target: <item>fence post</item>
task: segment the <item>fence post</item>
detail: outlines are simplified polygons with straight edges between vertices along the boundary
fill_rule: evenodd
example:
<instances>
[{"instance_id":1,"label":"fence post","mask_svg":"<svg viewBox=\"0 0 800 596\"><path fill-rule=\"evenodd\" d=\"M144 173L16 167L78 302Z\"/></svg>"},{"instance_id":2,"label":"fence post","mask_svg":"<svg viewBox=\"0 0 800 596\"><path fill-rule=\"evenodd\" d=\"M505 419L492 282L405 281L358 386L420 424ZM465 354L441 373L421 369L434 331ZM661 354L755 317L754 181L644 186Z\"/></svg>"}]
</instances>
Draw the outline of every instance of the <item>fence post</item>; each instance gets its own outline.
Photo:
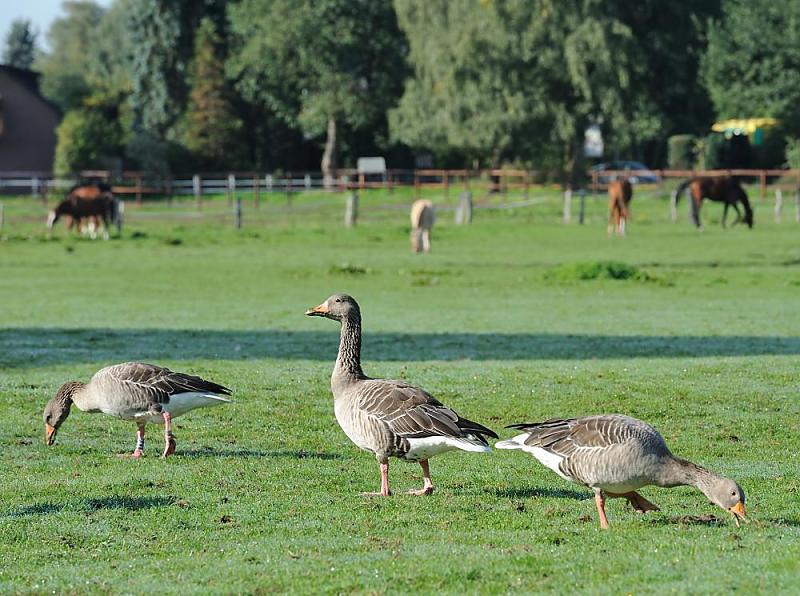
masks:
<instances>
[{"instance_id":1,"label":"fence post","mask_svg":"<svg viewBox=\"0 0 800 596\"><path fill-rule=\"evenodd\" d=\"M800 187L798 187L795 192L795 197L796 217L796 222L800 223Z\"/></svg>"},{"instance_id":2,"label":"fence post","mask_svg":"<svg viewBox=\"0 0 800 596\"><path fill-rule=\"evenodd\" d=\"M524 199L528 201L529 195L529 172L525 169L524 176Z\"/></svg>"},{"instance_id":3,"label":"fence post","mask_svg":"<svg viewBox=\"0 0 800 596\"><path fill-rule=\"evenodd\" d=\"M472 223L472 209L473 211L472 194L470 190L460 192L459 201L455 214L455 224L460 225Z\"/></svg>"},{"instance_id":4,"label":"fence post","mask_svg":"<svg viewBox=\"0 0 800 596\"><path fill-rule=\"evenodd\" d=\"M4 224L4 205L1 201L0 204L0 231L2 231Z\"/></svg>"},{"instance_id":5,"label":"fence post","mask_svg":"<svg viewBox=\"0 0 800 596\"><path fill-rule=\"evenodd\" d=\"M760 199L763 201L766 197L766 174L765 170L761 170L760 175Z\"/></svg>"},{"instance_id":6,"label":"fence post","mask_svg":"<svg viewBox=\"0 0 800 596\"><path fill-rule=\"evenodd\" d=\"M583 225L585 217L585 210L586 194L585 189L581 188L579 192L580 198L579 220L579 224Z\"/></svg>"},{"instance_id":7,"label":"fence post","mask_svg":"<svg viewBox=\"0 0 800 596\"><path fill-rule=\"evenodd\" d=\"M40 182L38 177L33 177L31 180L31 197L35 197L39 194L39 190Z\"/></svg>"},{"instance_id":8,"label":"fence post","mask_svg":"<svg viewBox=\"0 0 800 596\"><path fill-rule=\"evenodd\" d=\"M421 198L420 197L420 191L421 193L419 174L417 170L416 171L415 169L414 174L415 197L417 199Z\"/></svg>"},{"instance_id":9,"label":"fence post","mask_svg":"<svg viewBox=\"0 0 800 596\"><path fill-rule=\"evenodd\" d=\"M358 214L358 195L356 191L352 189L346 200L346 205L344 221L345 227L350 228L356 225Z\"/></svg>"},{"instance_id":10,"label":"fence post","mask_svg":"<svg viewBox=\"0 0 800 596\"><path fill-rule=\"evenodd\" d=\"M122 200L118 200L117 211L117 215L116 226L118 235L120 235L122 231L125 207L125 202Z\"/></svg>"},{"instance_id":11,"label":"fence post","mask_svg":"<svg viewBox=\"0 0 800 596\"><path fill-rule=\"evenodd\" d=\"M256 172L253 176L254 200L254 205L257 210L260 206L260 178Z\"/></svg>"},{"instance_id":12,"label":"fence post","mask_svg":"<svg viewBox=\"0 0 800 596\"><path fill-rule=\"evenodd\" d=\"M137 205L141 205L142 201L142 175L138 174L136 178L136 201Z\"/></svg>"},{"instance_id":13,"label":"fence post","mask_svg":"<svg viewBox=\"0 0 800 596\"><path fill-rule=\"evenodd\" d=\"M227 199L229 208L232 204L236 188L236 178L235 174L228 174L227 187Z\"/></svg>"},{"instance_id":14,"label":"fence post","mask_svg":"<svg viewBox=\"0 0 800 596\"><path fill-rule=\"evenodd\" d=\"M267 174L265 177L265 183L267 191L272 191L273 187L273 178L272 174Z\"/></svg>"},{"instance_id":15,"label":"fence post","mask_svg":"<svg viewBox=\"0 0 800 596\"><path fill-rule=\"evenodd\" d=\"M285 183L287 198L287 203L290 207L291 205L292 181L292 173L288 171L285 175Z\"/></svg>"},{"instance_id":16,"label":"fence post","mask_svg":"<svg viewBox=\"0 0 800 596\"><path fill-rule=\"evenodd\" d=\"M781 221L781 215L783 203L782 190L779 188L775 190L775 199L774 214L776 223Z\"/></svg>"},{"instance_id":17,"label":"fence post","mask_svg":"<svg viewBox=\"0 0 800 596\"><path fill-rule=\"evenodd\" d=\"M572 192L572 188L568 187L564 192L563 201L563 219L564 223L570 223L571 219L571 210Z\"/></svg>"},{"instance_id":18,"label":"fence post","mask_svg":"<svg viewBox=\"0 0 800 596\"><path fill-rule=\"evenodd\" d=\"M237 230L241 228L242 222L242 198L237 196L235 201L234 218L234 225Z\"/></svg>"},{"instance_id":19,"label":"fence post","mask_svg":"<svg viewBox=\"0 0 800 596\"><path fill-rule=\"evenodd\" d=\"M194 196L195 196L197 208L201 210L202 192L202 184L200 175L195 174L192 178Z\"/></svg>"}]
</instances>

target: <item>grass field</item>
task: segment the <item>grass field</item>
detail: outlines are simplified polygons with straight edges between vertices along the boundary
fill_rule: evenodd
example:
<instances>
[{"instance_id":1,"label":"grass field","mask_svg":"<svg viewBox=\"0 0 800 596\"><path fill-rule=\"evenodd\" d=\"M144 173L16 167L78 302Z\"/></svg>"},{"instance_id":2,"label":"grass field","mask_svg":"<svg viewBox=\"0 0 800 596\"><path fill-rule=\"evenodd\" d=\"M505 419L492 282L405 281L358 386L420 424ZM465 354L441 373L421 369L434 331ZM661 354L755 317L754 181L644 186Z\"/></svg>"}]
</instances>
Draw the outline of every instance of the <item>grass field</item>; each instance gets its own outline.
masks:
<instances>
[{"instance_id":1,"label":"grass field","mask_svg":"<svg viewBox=\"0 0 800 596\"><path fill-rule=\"evenodd\" d=\"M311 196L246 210L243 230L233 230L223 201L210 202L199 216L191 206L130 208L123 236L106 242L67 238L62 227L51 240L43 234L44 207L28 199L5 199L6 224L0 240L0 593L284 592L303 593L504 593L796 592L800 579L800 407L797 382L800 353L800 225L774 222L769 206L757 204L755 229L719 229L719 207L705 207L706 231L668 222L665 200L634 198L634 220L625 239L606 237L603 199L589 201L586 226L560 224L560 202L545 193L535 206L477 212L472 226L454 227L451 213L441 212L430 255L413 255L408 251L406 194L364 196L361 224L351 231L341 227L342 197ZM359 492L378 489L379 479L375 458L351 445L333 418L329 379L339 340L334 322L304 317L302 312L338 290L350 293L360 301L364 317L364 368L371 375L407 379L508 438L507 423L603 412L622 412L653 422L677 453L738 480L747 493L750 523L739 528L693 488L643 490L663 511L639 516L617 499L607 506L612 529L600 531L590 490L563 481L522 453L446 454L432 460L434 496L366 499ZM205 376L233 388L235 403L177 419L178 454L160 460L160 430L150 426L147 457L136 462L115 457L134 448L135 425L74 411L51 449L43 445L42 408L64 380L86 379L102 365L140 359ZM422 484L418 465L392 461L392 487L399 493Z\"/></svg>"}]
</instances>

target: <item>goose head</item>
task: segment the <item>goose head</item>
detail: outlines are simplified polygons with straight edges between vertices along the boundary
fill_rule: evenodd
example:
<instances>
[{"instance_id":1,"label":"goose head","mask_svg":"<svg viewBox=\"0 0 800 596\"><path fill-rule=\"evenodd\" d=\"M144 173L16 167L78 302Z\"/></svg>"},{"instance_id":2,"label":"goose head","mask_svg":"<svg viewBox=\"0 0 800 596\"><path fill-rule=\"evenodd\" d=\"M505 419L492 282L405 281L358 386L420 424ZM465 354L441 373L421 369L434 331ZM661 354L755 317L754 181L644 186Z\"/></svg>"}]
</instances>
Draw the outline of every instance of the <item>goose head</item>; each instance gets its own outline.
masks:
<instances>
[{"instance_id":1,"label":"goose head","mask_svg":"<svg viewBox=\"0 0 800 596\"><path fill-rule=\"evenodd\" d=\"M725 509L731 513L737 526L739 525L739 520L746 520L745 499L745 495L743 489L734 481L728 478L722 477L718 477L708 486L701 489L709 499L713 503Z\"/></svg>"},{"instance_id":2,"label":"goose head","mask_svg":"<svg viewBox=\"0 0 800 596\"><path fill-rule=\"evenodd\" d=\"M339 321L348 320L360 320L360 309L358 303L350 296L346 294L334 294L322 303L314 308L309 309L304 313L308 316L320 316Z\"/></svg>"},{"instance_id":3,"label":"goose head","mask_svg":"<svg viewBox=\"0 0 800 596\"><path fill-rule=\"evenodd\" d=\"M85 385L78 381L71 381L62 385L54 397L49 401L44 410L43 414L43 418L45 426L45 441L48 446L54 445L56 435L59 428L69 415L71 406L73 402L72 397L77 390Z\"/></svg>"}]
</instances>

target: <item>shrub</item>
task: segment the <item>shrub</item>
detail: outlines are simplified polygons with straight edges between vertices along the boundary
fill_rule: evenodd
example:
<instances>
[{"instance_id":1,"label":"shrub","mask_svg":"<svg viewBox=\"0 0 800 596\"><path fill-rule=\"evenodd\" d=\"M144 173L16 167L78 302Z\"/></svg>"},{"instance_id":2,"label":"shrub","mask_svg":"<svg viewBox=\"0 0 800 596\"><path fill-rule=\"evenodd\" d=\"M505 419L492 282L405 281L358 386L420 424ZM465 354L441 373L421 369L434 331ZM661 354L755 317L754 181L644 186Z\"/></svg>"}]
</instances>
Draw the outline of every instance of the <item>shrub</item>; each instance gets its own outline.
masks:
<instances>
[{"instance_id":1,"label":"shrub","mask_svg":"<svg viewBox=\"0 0 800 596\"><path fill-rule=\"evenodd\" d=\"M61 123L56 130L57 138L54 166L55 172L59 175L67 175L83 169L97 168L110 158L117 157L121 150L123 132L117 120L106 115L103 110L97 109L80 108L68 111Z\"/></svg>"},{"instance_id":2,"label":"shrub","mask_svg":"<svg viewBox=\"0 0 800 596\"><path fill-rule=\"evenodd\" d=\"M680 134L669 137L668 142L668 165L669 169L687 170L692 168L695 160L695 155L694 155L696 139L693 135L687 134Z\"/></svg>"}]
</instances>

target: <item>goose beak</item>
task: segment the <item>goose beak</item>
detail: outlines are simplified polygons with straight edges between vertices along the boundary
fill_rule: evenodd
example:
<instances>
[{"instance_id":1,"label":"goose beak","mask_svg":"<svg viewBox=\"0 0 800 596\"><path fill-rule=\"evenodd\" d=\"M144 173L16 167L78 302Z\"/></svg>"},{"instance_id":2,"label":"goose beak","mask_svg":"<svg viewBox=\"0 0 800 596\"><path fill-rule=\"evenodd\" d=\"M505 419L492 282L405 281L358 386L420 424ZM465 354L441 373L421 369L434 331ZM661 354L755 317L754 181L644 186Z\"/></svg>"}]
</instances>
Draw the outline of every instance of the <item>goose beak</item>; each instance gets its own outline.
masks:
<instances>
[{"instance_id":1,"label":"goose beak","mask_svg":"<svg viewBox=\"0 0 800 596\"><path fill-rule=\"evenodd\" d=\"M52 446L54 444L57 430L56 428L48 424L45 424L46 430L45 441L48 446Z\"/></svg>"},{"instance_id":2,"label":"goose beak","mask_svg":"<svg viewBox=\"0 0 800 596\"><path fill-rule=\"evenodd\" d=\"M744 503L740 501L728 510L733 514L734 521L739 528L739 519L746 521L746 513Z\"/></svg>"},{"instance_id":3,"label":"goose beak","mask_svg":"<svg viewBox=\"0 0 800 596\"><path fill-rule=\"evenodd\" d=\"M305 313L306 316L325 316L330 313L330 312L325 302L321 304L308 310Z\"/></svg>"}]
</instances>

